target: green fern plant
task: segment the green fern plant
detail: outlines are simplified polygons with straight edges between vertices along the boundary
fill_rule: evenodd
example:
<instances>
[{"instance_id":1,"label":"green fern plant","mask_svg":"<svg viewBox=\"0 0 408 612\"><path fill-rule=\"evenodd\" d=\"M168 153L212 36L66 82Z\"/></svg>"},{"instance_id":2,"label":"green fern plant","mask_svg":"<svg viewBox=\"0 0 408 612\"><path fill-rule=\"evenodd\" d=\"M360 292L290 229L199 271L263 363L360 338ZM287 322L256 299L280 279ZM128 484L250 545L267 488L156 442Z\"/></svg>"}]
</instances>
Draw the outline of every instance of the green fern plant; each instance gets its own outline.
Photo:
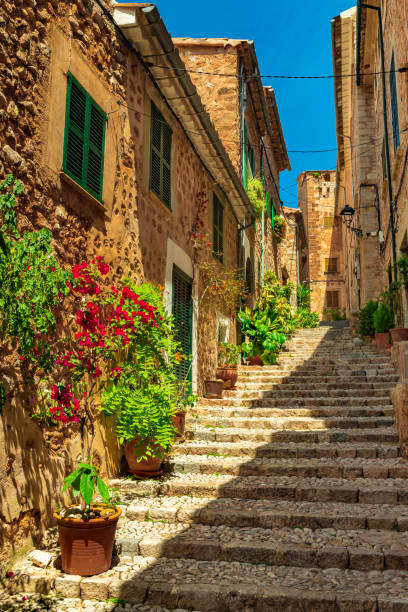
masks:
<instances>
[{"instance_id":1,"label":"green fern plant","mask_svg":"<svg viewBox=\"0 0 408 612\"><path fill-rule=\"evenodd\" d=\"M247 189L247 193L255 212L256 216L260 218L265 210L265 194L263 185L261 179L254 177L248 180Z\"/></svg>"}]
</instances>

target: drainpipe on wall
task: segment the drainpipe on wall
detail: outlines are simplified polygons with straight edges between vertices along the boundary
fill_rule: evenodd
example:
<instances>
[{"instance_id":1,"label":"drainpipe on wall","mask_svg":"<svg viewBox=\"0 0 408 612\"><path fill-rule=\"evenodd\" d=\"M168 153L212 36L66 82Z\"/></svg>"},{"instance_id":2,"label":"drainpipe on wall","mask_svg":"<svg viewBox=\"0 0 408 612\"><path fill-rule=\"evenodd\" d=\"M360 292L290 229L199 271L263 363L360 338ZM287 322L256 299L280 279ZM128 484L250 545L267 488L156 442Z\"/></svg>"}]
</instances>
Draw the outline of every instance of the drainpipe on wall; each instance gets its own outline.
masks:
<instances>
[{"instance_id":1,"label":"drainpipe on wall","mask_svg":"<svg viewBox=\"0 0 408 612\"><path fill-rule=\"evenodd\" d=\"M386 84L385 73L385 64L383 40L382 17L381 7L367 4L357 0L357 37L356 62L357 70L356 79L357 85L360 85L360 56L361 34L361 7L377 11L378 18L379 42L381 61L382 83L384 132L387 171L390 215L390 220L392 244L392 253L394 276L395 281L397 281L397 261L396 242L394 218L394 207L393 194L390 159L387 111Z\"/></svg>"}]
</instances>

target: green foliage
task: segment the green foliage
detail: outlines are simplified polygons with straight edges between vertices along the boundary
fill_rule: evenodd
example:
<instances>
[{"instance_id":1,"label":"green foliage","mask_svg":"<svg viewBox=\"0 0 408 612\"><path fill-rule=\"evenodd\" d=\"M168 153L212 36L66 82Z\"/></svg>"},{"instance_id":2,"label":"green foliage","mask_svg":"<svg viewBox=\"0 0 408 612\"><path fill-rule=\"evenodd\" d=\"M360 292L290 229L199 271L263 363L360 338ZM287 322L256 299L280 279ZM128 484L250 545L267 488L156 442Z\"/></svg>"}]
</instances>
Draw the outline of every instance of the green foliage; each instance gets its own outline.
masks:
<instances>
[{"instance_id":1,"label":"green foliage","mask_svg":"<svg viewBox=\"0 0 408 612\"><path fill-rule=\"evenodd\" d=\"M311 297L311 290L308 284L304 283L297 285L296 295L297 299L297 305L299 309L310 309Z\"/></svg>"},{"instance_id":2,"label":"green foliage","mask_svg":"<svg viewBox=\"0 0 408 612\"><path fill-rule=\"evenodd\" d=\"M402 281L404 285L408 285L408 255L404 254L397 260L397 264L400 276Z\"/></svg>"},{"instance_id":3,"label":"green foliage","mask_svg":"<svg viewBox=\"0 0 408 612\"><path fill-rule=\"evenodd\" d=\"M374 311L373 318L375 333L383 333L388 332L392 328L394 324L394 320L392 311L388 305L384 302L379 304L378 308Z\"/></svg>"},{"instance_id":4,"label":"green foliage","mask_svg":"<svg viewBox=\"0 0 408 612\"><path fill-rule=\"evenodd\" d=\"M374 300L369 300L365 305L360 311L359 316L360 325L359 326L359 335L363 338L367 336L374 337L375 333L374 322L374 314L378 307L378 302Z\"/></svg>"},{"instance_id":5,"label":"green foliage","mask_svg":"<svg viewBox=\"0 0 408 612\"><path fill-rule=\"evenodd\" d=\"M237 365L241 354L241 349L237 345L225 342L223 342L218 344L218 365L221 367L229 367Z\"/></svg>"},{"instance_id":6,"label":"green foliage","mask_svg":"<svg viewBox=\"0 0 408 612\"><path fill-rule=\"evenodd\" d=\"M296 314L298 321L298 328L317 328L319 325L319 317L316 312L312 312L306 308L299 308Z\"/></svg>"},{"instance_id":7,"label":"green foliage","mask_svg":"<svg viewBox=\"0 0 408 612\"><path fill-rule=\"evenodd\" d=\"M248 196L251 203L258 218L262 216L262 214L265 210L265 194L262 182L259 178L255 177L248 180L247 191Z\"/></svg>"},{"instance_id":8,"label":"green foliage","mask_svg":"<svg viewBox=\"0 0 408 612\"><path fill-rule=\"evenodd\" d=\"M133 339L120 363L121 373L120 379L113 377L101 395L101 408L105 414L114 417L118 439L122 443L137 439L139 443L136 449L138 461L152 456L162 457L165 452L169 451L176 438L176 431L171 418L180 410L184 410L195 402L195 398L187 392L187 384L180 383L173 368L180 358L179 345L177 341L172 318L165 309L161 292L155 287L149 284L134 286L129 279L125 279L127 286L136 291L140 298L157 307L156 315L157 327L145 326L140 336Z\"/></svg>"},{"instance_id":9,"label":"green foliage","mask_svg":"<svg viewBox=\"0 0 408 612\"><path fill-rule=\"evenodd\" d=\"M241 325L241 330L244 335L249 337L249 342L242 344L241 349L244 356L260 356L265 364L272 364L276 363L276 358L281 346L286 342L286 336L279 330L278 314L270 310L264 311L257 308L253 310L247 309L238 313L238 319Z\"/></svg>"},{"instance_id":10,"label":"green foliage","mask_svg":"<svg viewBox=\"0 0 408 612\"><path fill-rule=\"evenodd\" d=\"M277 243L280 243L284 237L286 224L285 219L281 216L275 216L274 219L274 228L273 228L275 239Z\"/></svg>"},{"instance_id":11,"label":"green foliage","mask_svg":"<svg viewBox=\"0 0 408 612\"><path fill-rule=\"evenodd\" d=\"M2 224L0 228L0 340L4 342L9 340L22 356L44 370L49 370L53 362L49 347L48 333L56 331L55 310L61 301L61 297L68 293L67 282L71 280L71 275L60 267L52 251L52 235L48 229L43 228L36 232L25 232L21 238L17 231L17 219L16 214L17 198L23 191L23 186L9 175L0 184L0 211Z\"/></svg>"},{"instance_id":12,"label":"green foliage","mask_svg":"<svg viewBox=\"0 0 408 612\"><path fill-rule=\"evenodd\" d=\"M110 493L108 487L99 476L99 471L98 467L91 463L81 462L76 469L64 479L64 484L62 490L62 494L69 488L71 488L73 496L82 498L84 505L84 510L85 514L90 512L90 508L97 490L104 503L108 503L110 499Z\"/></svg>"}]
</instances>

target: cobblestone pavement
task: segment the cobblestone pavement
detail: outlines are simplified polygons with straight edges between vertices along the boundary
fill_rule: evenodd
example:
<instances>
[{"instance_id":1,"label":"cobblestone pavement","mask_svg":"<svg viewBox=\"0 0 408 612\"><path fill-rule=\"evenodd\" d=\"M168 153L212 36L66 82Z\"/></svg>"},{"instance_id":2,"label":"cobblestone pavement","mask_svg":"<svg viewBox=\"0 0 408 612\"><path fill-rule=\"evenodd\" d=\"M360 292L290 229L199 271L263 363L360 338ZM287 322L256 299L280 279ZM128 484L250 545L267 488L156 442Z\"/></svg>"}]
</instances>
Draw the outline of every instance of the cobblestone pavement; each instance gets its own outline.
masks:
<instances>
[{"instance_id":1,"label":"cobblestone pavement","mask_svg":"<svg viewBox=\"0 0 408 612\"><path fill-rule=\"evenodd\" d=\"M400 455L389 391L398 379L388 357L352 338L347 328L324 327L297 333L275 367L241 367L236 392L227 392L222 400L201 400L187 419L186 441L177 445L165 464L166 474L156 481L113 480L110 484L118 490L123 509L116 540L119 555L111 569L100 576L85 578L63 575L58 569L38 569L25 560L16 570L20 591L9 600L10 609L47 609L55 611L188 610L214 611L243 610L286 612L408 612L408 463ZM45 603L31 599L38 590L57 599ZM13 604L55 607L13 607ZM6 610L7 601L3 597L0 610ZM57 557L57 546L49 546Z\"/></svg>"}]
</instances>

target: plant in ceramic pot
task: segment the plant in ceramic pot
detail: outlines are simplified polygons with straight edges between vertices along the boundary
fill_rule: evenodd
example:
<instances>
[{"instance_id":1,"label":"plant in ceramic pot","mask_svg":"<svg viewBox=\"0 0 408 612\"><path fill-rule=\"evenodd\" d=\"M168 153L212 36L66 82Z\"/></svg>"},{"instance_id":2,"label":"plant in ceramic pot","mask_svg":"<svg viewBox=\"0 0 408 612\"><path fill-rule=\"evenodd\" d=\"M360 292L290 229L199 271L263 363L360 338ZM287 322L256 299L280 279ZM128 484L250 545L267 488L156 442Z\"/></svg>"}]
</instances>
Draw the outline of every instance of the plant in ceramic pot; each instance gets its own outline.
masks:
<instances>
[{"instance_id":1,"label":"plant in ceramic pot","mask_svg":"<svg viewBox=\"0 0 408 612\"><path fill-rule=\"evenodd\" d=\"M378 307L378 302L374 300L369 300L365 305L360 311L359 316L360 325L359 326L359 335L367 341L375 336L374 319L374 314Z\"/></svg>"},{"instance_id":2,"label":"plant in ceramic pot","mask_svg":"<svg viewBox=\"0 0 408 612\"><path fill-rule=\"evenodd\" d=\"M79 504L69 505L54 512L54 517L58 526L61 551L61 567L65 573L83 576L90 576L107 571L111 565L113 548L117 523L122 510L110 501L110 491L99 475L99 468L91 459L87 462L80 462L77 468L65 478L62 493L70 489L74 498L80 497ZM97 494L102 499L102 503L94 501Z\"/></svg>"},{"instance_id":3,"label":"plant in ceramic pot","mask_svg":"<svg viewBox=\"0 0 408 612\"><path fill-rule=\"evenodd\" d=\"M379 305L373 316L374 325L376 342L378 349L385 350L389 345L389 331L393 326L394 321L392 312L388 304L383 302L379 304Z\"/></svg>"},{"instance_id":4,"label":"plant in ceramic pot","mask_svg":"<svg viewBox=\"0 0 408 612\"><path fill-rule=\"evenodd\" d=\"M238 372L237 368L241 353L241 349L237 345L225 342L223 342L218 344L218 365L216 373L216 377L224 381L224 388L227 389L234 390L238 377Z\"/></svg>"}]
</instances>

